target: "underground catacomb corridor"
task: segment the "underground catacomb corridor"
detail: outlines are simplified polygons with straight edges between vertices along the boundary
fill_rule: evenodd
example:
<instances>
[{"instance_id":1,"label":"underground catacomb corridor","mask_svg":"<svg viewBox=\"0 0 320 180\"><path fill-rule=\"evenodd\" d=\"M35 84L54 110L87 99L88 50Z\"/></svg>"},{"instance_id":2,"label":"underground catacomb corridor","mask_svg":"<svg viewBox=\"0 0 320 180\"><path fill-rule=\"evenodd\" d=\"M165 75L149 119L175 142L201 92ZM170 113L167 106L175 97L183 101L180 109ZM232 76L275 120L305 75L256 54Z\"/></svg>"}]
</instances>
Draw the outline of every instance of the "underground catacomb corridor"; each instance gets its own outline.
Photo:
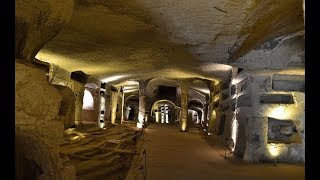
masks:
<instances>
[{"instance_id":1,"label":"underground catacomb corridor","mask_svg":"<svg viewBox=\"0 0 320 180\"><path fill-rule=\"evenodd\" d=\"M305 49L304 0L186 0L180 1L158 0L47 0L15 0L15 180L36 179L78 180L105 179L147 180L180 179L224 179L228 180L249 179L305 179Z\"/></svg>"}]
</instances>

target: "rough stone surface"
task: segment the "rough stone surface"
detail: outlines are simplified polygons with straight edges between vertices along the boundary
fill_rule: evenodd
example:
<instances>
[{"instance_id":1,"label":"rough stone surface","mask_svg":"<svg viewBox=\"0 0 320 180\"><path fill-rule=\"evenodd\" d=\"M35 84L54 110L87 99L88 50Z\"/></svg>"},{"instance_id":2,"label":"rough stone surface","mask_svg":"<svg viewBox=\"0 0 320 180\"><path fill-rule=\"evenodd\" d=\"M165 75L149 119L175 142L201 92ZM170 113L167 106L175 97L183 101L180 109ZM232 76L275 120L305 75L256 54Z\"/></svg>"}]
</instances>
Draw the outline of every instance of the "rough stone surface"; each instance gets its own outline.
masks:
<instances>
[{"instance_id":1,"label":"rough stone surface","mask_svg":"<svg viewBox=\"0 0 320 180\"><path fill-rule=\"evenodd\" d=\"M37 57L44 61L57 64L70 72L81 69L87 74L99 76L101 80L115 76L121 79L155 77L160 71L163 77L201 77L213 80L218 78L225 79L225 72L229 69L219 64L227 64L250 51L254 47L270 39L286 34L303 30L303 19L302 0L294 1L290 0L276 1L278 0L262 1L251 0L244 2L240 0L219 0L215 1L207 0L188 0L183 2L175 3L168 0L161 0L114 1L78 0L70 23L51 41L41 50Z\"/></svg>"},{"instance_id":2,"label":"rough stone surface","mask_svg":"<svg viewBox=\"0 0 320 180\"><path fill-rule=\"evenodd\" d=\"M58 147L63 141L63 133L64 127L63 123L58 121L59 115L60 103L62 99L61 95L55 87L49 84L45 71L32 66L28 66L17 62L15 63L16 75L16 92L15 90L16 96L15 108L16 116L15 122L16 130L16 137L17 149L21 148L21 156L35 162L41 168L43 172L42 176L46 179L67 179L75 179L71 172L70 176L66 177L61 174L62 171L70 173L68 169L62 169L65 167L60 158Z\"/></svg>"},{"instance_id":3,"label":"rough stone surface","mask_svg":"<svg viewBox=\"0 0 320 180\"><path fill-rule=\"evenodd\" d=\"M44 141L43 139L36 136L32 133L28 132L28 133L18 130L16 130L16 137L15 141L16 147L16 166L18 166L18 171L17 176L22 175L21 173L25 167L21 166L24 159L35 162L38 165L40 173L37 176L39 177L31 177L34 178L38 178L42 176L46 179L61 179L60 169L62 164L61 164L59 156L57 149L53 149L51 145L48 145L48 142Z\"/></svg>"},{"instance_id":4,"label":"rough stone surface","mask_svg":"<svg viewBox=\"0 0 320 180\"><path fill-rule=\"evenodd\" d=\"M189 83L185 81L178 81L180 85L181 89L181 97L180 114L180 130L183 131L187 131L188 129L188 122L188 93Z\"/></svg>"},{"instance_id":5,"label":"rough stone surface","mask_svg":"<svg viewBox=\"0 0 320 180\"><path fill-rule=\"evenodd\" d=\"M268 142L283 143L289 144L290 143L301 143L301 138L298 131L296 125L294 125L298 123L293 121L295 120L280 120L272 118L268 118L268 135L267 133L268 138Z\"/></svg>"},{"instance_id":6,"label":"rough stone surface","mask_svg":"<svg viewBox=\"0 0 320 180\"><path fill-rule=\"evenodd\" d=\"M237 106L239 107L246 106L251 106L252 104L251 99L249 94L241 94L243 95L239 95L237 102Z\"/></svg>"},{"instance_id":7,"label":"rough stone surface","mask_svg":"<svg viewBox=\"0 0 320 180\"><path fill-rule=\"evenodd\" d=\"M35 56L42 47L46 43L54 37L70 19L73 11L74 5L74 0L18 0L15 3L15 48L16 58L26 59L28 61L32 61Z\"/></svg>"},{"instance_id":8,"label":"rough stone surface","mask_svg":"<svg viewBox=\"0 0 320 180\"><path fill-rule=\"evenodd\" d=\"M71 89L75 96L75 117L74 122L75 120L76 124L81 121L81 117L83 102L83 97L85 88L85 84L79 82L71 79L70 77L72 73L54 64L50 64L49 76L49 80L50 84L55 84L63 86L65 86Z\"/></svg>"},{"instance_id":9,"label":"rough stone surface","mask_svg":"<svg viewBox=\"0 0 320 180\"><path fill-rule=\"evenodd\" d=\"M253 112L249 119L247 131L248 135L248 139L244 156L244 160L252 162L265 161L269 161L292 162L296 162L303 163L305 160L305 144L304 140L305 126L305 104L304 106L305 98L305 94L301 92L285 92L292 94L294 100L294 104L260 104L259 97L263 94L265 94L265 89L260 89L259 85L255 81L253 76L252 78L253 80L251 86L253 106ZM299 135L299 139L298 140L288 144L280 143L273 144L268 142L268 117L273 118L281 120L293 120L294 124ZM275 92L269 91L268 94L279 94L279 92ZM297 153L292 153L293 152L299 152Z\"/></svg>"},{"instance_id":10,"label":"rough stone surface","mask_svg":"<svg viewBox=\"0 0 320 180\"><path fill-rule=\"evenodd\" d=\"M278 37L258 46L239 59L233 64L239 67L253 70L260 69L280 69L285 68L289 66L294 63L299 63L303 64L305 60L304 52L305 44L304 31L300 31L295 33Z\"/></svg>"},{"instance_id":11,"label":"rough stone surface","mask_svg":"<svg viewBox=\"0 0 320 180\"><path fill-rule=\"evenodd\" d=\"M62 98L58 90L48 83L46 76L46 72L42 70L19 63L16 63L16 82L15 80L16 85L15 98L16 98L15 107L16 117L15 122L16 126L18 126L24 129L35 129L43 133L54 142L58 143L60 139L61 140L63 132L63 124L56 121L58 118L58 114L60 107L60 103ZM50 128L50 125L58 126L60 128ZM48 133L45 133L47 129Z\"/></svg>"},{"instance_id":12,"label":"rough stone surface","mask_svg":"<svg viewBox=\"0 0 320 180\"><path fill-rule=\"evenodd\" d=\"M201 107L193 105L188 106L188 102L198 100L209 106L209 124L205 117L204 130L209 133L214 132L224 138L226 145L238 156L252 162L265 161L304 162L304 80L300 80L304 75L304 29L303 25L304 1L300 0L273 0L263 1L251 0L247 1L235 0L188 0L174 3L168 0L133 1L119 0L75 0L75 9L72 1L50 0L19 0L16 4L16 57L28 61L33 61L36 53L39 60L50 63L50 69L46 80L45 71L16 62L17 80L16 127L24 131L41 137L45 143L50 144L49 151L55 153L56 162L51 163L54 171L58 171L57 179L73 179L75 172L75 168L59 157L57 147L62 141L62 129L72 125L74 120L78 126L83 116L81 116L85 83L98 86L89 91L94 94L95 105L93 121L100 115L100 100L99 89L101 80L108 84L105 104L107 109L105 118L115 124L123 120L124 87L134 81L130 86L131 90L139 90L138 116L139 122L150 119L150 112L153 104L164 97L179 106L176 111L180 122L180 130L187 131L191 128L195 113L201 118L203 113ZM284 104L282 100L266 104L261 103L261 96L268 94L274 96L286 93L293 96L291 104ZM159 95L159 86L177 87L176 96L170 97ZM71 72L85 72L81 82L75 81ZM68 87L70 92L55 89L51 84ZM294 141L283 138L294 131L297 135ZM84 173L89 169L85 163L76 167ZM277 118L277 123L271 123L270 118ZM292 120L292 126L282 122ZM66 23L64 29L53 39ZM270 143L275 139L281 141ZM82 138L77 134L74 138Z\"/></svg>"},{"instance_id":13,"label":"rough stone surface","mask_svg":"<svg viewBox=\"0 0 320 180\"><path fill-rule=\"evenodd\" d=\"M118 92L111 91L111 96L110 100L111 98L110 102L111 104L110 103L111 114L110 119L112 124L115 124L116 122L116 114L117 106Z\"/></svg>"},{"instance_id":14,"label":"rough stone surface","mask_svg":"<svg viewBox=\"0 0 320 180\"><path fill-rule=\"evenodd\" d=\"M60 121L63 122L65 130L66 129L67 129L76 123L74 122L75 118L75 96L71 89L65 86L55 85L55 86L59 91L62 97L62 100L60 104L59 117Z\"/></svg>"},{"instance_id":15,"label":"rough stone surface","mask_svg":"<svg viewBox=\"0 0 320 180\"><path fill-rule=\"evenodd\" d=\"M245 161L254 162L287 162L304 163L305 155L304 132L305 134L305 106L304 93L297 91L275 91L272 87L272 77L276 74L287 79L298 79L294 77L299 75L299 79L303 79L304 75L304 68L298 67L291 67L281 70L260 70L250 71L246 70L242 71L235 76L232 81L235 91L231 103L234 109L227 114L227 118L225 130L223 136L226 138L231 138L235 143L234 151L237 156L242 157ZM272 123L267 121L271 118L275 118L280 122ZM264 101L269 101L266 103L261 103L261 97L265 97ZM240 87L247 83L245 91ZM288 127L288 119L293 125ZM290 98L282 98L287 95Z\"/></svg>"}]
</instances>

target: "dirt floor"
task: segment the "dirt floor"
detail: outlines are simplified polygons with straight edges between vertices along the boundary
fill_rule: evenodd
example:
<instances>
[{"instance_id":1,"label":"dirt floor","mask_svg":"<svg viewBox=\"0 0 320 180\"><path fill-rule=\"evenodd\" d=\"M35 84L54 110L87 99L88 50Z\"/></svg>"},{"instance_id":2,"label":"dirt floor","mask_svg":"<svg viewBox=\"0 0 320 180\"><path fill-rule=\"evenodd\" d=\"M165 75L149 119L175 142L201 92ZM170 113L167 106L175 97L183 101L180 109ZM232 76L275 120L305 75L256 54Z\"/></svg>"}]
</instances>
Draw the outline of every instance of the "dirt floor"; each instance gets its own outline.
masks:
<instances>
[{"instance_id":1,"label":"dirt floor","mask_svg":"<svg viewBox=\"0 0 320 180\"><path fill-rule=\"evenodd\" d=\"M246 163L229 155L225 158L225 152L219 137L214 135L207 136L196 128L191 128L188 133L178 132L179 126L155 124L151 124L142 131L138 131L135 124L123 124L118 126L109 126L105 129L101 129L94 126L85 126L84 129L70 129L66 130L65 135L66 143L61 146L61 153L69 157L72 163L76 168L77 180L102 179L113 179L140 180L144 179L153 180L201 179L238 180L272 179L273 180L281 179L304 180L304 165L290 164L254 164Z\"/></svg>"},{"instance_id":2,"label":"dirt floor","mask_svg":"<svg viewBox=\"0 0 320 180\"><path fill-rule=\"evenodd\" d=\"M151 124L145 130L142 138L143 144L142 150L146 150L146 167L143 160L138 164L142 155L131 164L136 164L137 168L135 170L131 169L130 170L126 180L143 179L143 173L144 165L146 168L146 179L155 180L167 180L188 179L192 180L199 179L204 180L208 179L229 180L264 180L274 180L281 179L304 180L304 165L290 164L250 164L237 159L230 155L225 160L224 156L225 152L219 137L215 135L206 136L196 128L191 128L188 133L179 132L177 127L162 125Z\"/></svg>"},{"instance_id":3,"label":"dirt floor","mask_svg":"<svg viewBox=\"0 0 320 180\"><path fill-rule=\"evenodd\" d=\"M117 126L109 126L104 129L100 129L94 125L85 125L80 129L71 128L65 131L65 138L66 142L61 147L61 154L69 157L72 163L76 168L76 179L79 180L106 179L117 179L115 180L125 179L133 157L136 152L136 144L141 135L141 131L138 131L135 124L124 124Z\"/></svg>"}]
</instances>

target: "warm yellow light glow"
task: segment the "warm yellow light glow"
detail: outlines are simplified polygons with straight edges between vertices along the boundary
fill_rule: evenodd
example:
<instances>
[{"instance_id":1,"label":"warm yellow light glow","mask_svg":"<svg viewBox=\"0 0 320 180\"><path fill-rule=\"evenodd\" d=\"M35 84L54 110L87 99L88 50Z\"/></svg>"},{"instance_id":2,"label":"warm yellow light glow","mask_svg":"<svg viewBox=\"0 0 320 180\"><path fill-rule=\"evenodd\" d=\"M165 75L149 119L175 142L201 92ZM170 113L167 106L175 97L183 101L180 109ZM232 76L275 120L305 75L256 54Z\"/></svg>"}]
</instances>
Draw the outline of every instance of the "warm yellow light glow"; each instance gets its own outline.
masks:
<instances>
[{"instance_id":1,"label":"warm yellow light glow","mask_svg":"<svg viewBox=\"0 0 320 180\"><path fill-rule=\"evenodd\" d=\"M73 141L74 141L80 138L78 137L80 136L75 136L70 139Z\"/></svg>"},{"instance_id":2,"label":"warm yellow light glow","mask_svg":"<svg viewBox=\"0 0 320 180\"><path fill-rule=\"evenodd\" d=\"M139 110L138 120L141 124L144 123L144 117L143 112L140 112Z\"/></svg>"},{"instance_id":3,"label":"warm yellow light glow","mask_svg":"<svg viewBox=\"0 0 320 180\"><path fill-rule=\"evenodd\" d=\"M83 105L82 109L90 110L94 110L94 102L93 98L91 94L88 90L85 89L83 99Z\"/></svg>"},{"instance_id":4,"label":"warm yellow light glow","mask_svg":"<svg viewBox=\"0 0 320 180\"><path fill-rule=\"evenodd\" d=\"M135 89L124 89L124 92L126 93L135 92L133 91L138 91L140 89L137 88Z\"/></svg>"},{"instance_id":5,"label":"warm yellow light glow","mask_svg":"<svg viewBox=\"0 0 320 180\"><path fill-rule=\"evenodd\" d=\"M290 115L291 112L287 112L285 111L285 107L283 106L278 106L278 107L271 109L269 113L268 114L269 117L280 119L287 119Z\"/></svg>"},{"instance_id":6,"label":"warm yellow light glow","mask_svg":"<svg viewBox=\"0 0 320 180\"><path fill-rule=\"evenodd\" d=\"M105 127L105 123L100 123L99 126L100 128L104 128Z\"/></svg>"},{"instance_id":7,"label":"warm yellow light glow","mask_svg":"<svg viewBox=\"0 0 320 180\"><path fill-rule=\"evenodd\" d=\"M238 78L233 78L231 82L232 85L234 85L240 82L242 79Z\"/></svg>"},{"instance_id":8,"label":"warm yellow light glow","mask_svg":"<svg viewBox=\"0 0 320 180\"><path fill-rule=\"evenodd\" d=\"M235 148L237 138L238 128L238 123L236 119L236 112L232 120L232 122L231 137L234 143L232 148L232 152Z\"/></svg>"},{"instance_id":9,"label":"warm yellow light glow","mask_svg":"<svg viewBox=\"0 0 320 180\"><path fill-rule=\"evenodd\" d=\"M182 122L182 131L186 131L186 123L184 122Z\"/></svg>"},{"instance_id":10,"label":"warm yellow light glow","mask_svg":"<svg viewBox=\"0 0 320 180\"><path fill-rule=\"evenodd\" d=\"M280 153L280 149L277 144L271 143L267 146L269 152L273 157L277 157Z\"/></svg>"},{"instance_id":11,"label":"warm yellow light glow","mask_svg":"<svg viewBox=\"0 0 320 180\"><path fill-rule=\"evenodd\" d=\"M73 133L75 130L75 128L70 128L66 130L65 129L65 133L69 135Z\"/></svg>"},{"instance_id":12,"label":"warm yellow light glow","mask_svg":"<svg viewBox=\"0 0 320 180\"><path fill-rule=\"evenodd\" d=\"M160 117L159 112L155 112L155 118L157 123L161 122L160 121Z\"/></svg>"},{"instance_id":13,"label":"warm yellow light glow","mask_svg":"<svg viewBox=\"0 0 320 180\"><path fill-rule=\"evenodd\" d=\"M70 138L71 141L76 141L81 139L85 137L82 133L76 132L78 135L75 136Z\"/></svg>"},{"instance_id":14,"label":"warm yellow light glow","mask_svg":"<svg viewBox=\"0 0 320 180\"><path fill-rule=\"evenodd\" d=\"M103 79L102 81L106 83L121 79L122 78L126 76L122 75L116 75L118 76L114 76Z\"/></svg>"},{"instance_id":15,"label":"warm yellow light glow","mask_svg":"<svg viewBox=\"0 0 320 180\"><path fill-rule=\"evenodd\" d=\"M143 124L138 122L137 124L137 128L142 129L143 128Z\"/></svg>"}]
</instances>

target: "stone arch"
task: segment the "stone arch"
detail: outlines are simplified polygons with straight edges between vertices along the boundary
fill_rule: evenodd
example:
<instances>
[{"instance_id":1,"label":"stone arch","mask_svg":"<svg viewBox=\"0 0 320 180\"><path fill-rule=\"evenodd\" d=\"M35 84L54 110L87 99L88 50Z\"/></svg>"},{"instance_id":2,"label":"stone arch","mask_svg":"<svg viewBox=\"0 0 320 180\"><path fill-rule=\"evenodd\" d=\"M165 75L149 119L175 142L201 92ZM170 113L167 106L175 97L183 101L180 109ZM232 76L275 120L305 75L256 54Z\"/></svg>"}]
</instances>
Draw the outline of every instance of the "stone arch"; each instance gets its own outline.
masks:
<instances>
[{"instance_id":1,"label":"stone arch","mask_svg":"<svg viewBox=\"0 0 320 180\"><path fill-rule=\"evenodd\" d=\"M197 124L201 123L203 116L204 107L204 103L200 100L196 98L195 98L188 100L188 123L189 125L193 124Z\"/></svg>"},{"instance_id":2,"label":"stone arch","mask_svg":"<svg viewBox=\"0 0 320 180\"><path fill-rule=\"evenodd\" d=\"M188 96L189 102L192 100L198 100L202 103L202 107L201 111L197 110L198 116L200 116L200 121L203 128L205 128L207 123L207 121L210 115L209 103L210 95L211 92L210 89L212 85L212 80L210 80L199 78L193 78L190 84L190 87L188 92Z\"/></svg>"},{"instance_id":3,"label":"stone arch","mask_svg":"<svg viewBox=\"0 0 320 180\"><path fill-rule=\"evenodd\" d=\"M167 99L175 103L175 104L179 104L179 92L180 86L178 82L174 79L166 78L153 78L147 83L146 87L146 91L149 98L150 105L154 103L156 101L160 99ZM176 88L176 92L175 94L159 95L159 88L160 86L164 86L169 87Z\"/></svg>"},{"instance_id":4,"label":"stone arch","mask_svg":"<svg viewBox=\"0 0 320 180\"><path fill-rule=\"evenodd\" d=\"M192 106L196 106L202 108L204 107L204 103L200 100L196 98L191 98L193 99L189 99L188 102L188 108L190 108Z\"/></svg>"},{"instance_id":5,"label":"stone arch","mask_svg":"<svg viewBox=\"0 0 320 180\"><path fill-rule=\"evenodd\" d=\"M190 84L189 90L188 95L189 93L189 99L196 98L200 99L203 103L207 103L209 95L210 95L210 82L209 80L196 78L195 80L194 78Z\"/></svg>"},{"instance_id":6,"label":"stone arch","mask_svg":"<svg viewBox=\"0 0 320 180\"><path fill-rule=\"evenodd\" d=\"M125 105L130 99L134 98L139 99L139 95L137 94L133 94L129 95L129 96L125 98Z\"/></svg>"},{"instance_id":7,"label":"stone arch","mask_svg":"<svg viewBox=\"0 0 320 180\"><path fill-rule=\"evenodd\" d=\"M127 120L131 120L136 121L138 120L139 104L139 98L138 94L130 94L129 96L125 98L124 103L124 119Z\"/></svg>"},{"instance_id":8,"label":"stone arch","mask_svg":"<svg viewBox=\"0 0 320 180\"><path fill-rule=\"evenodd\" d=\"M100 87L94 83L86 83L85 86L85 88L96 89Z\"/></svg>"},{"instance_id":9,"label":"stone arch","mask_svg":"<svg viewBox=\"0 0 320 180\"><path fill-rule=\"evenodd\" d=\"M168 123L170 122L171 124L178 121L179 109L179 108L176 104L169 100L165 99L161 99L154 102L150 110L153 121L158 122L164 123ZM168 107L168 110L167 109L161 109L159 113L159 107L156 108L157 105L162 103L166 105L165 106L165 108ZM168 104L172 107L170 109L166 104ZM170 114L168 113L171 112Z\"/></svg>"}]
</instances>

